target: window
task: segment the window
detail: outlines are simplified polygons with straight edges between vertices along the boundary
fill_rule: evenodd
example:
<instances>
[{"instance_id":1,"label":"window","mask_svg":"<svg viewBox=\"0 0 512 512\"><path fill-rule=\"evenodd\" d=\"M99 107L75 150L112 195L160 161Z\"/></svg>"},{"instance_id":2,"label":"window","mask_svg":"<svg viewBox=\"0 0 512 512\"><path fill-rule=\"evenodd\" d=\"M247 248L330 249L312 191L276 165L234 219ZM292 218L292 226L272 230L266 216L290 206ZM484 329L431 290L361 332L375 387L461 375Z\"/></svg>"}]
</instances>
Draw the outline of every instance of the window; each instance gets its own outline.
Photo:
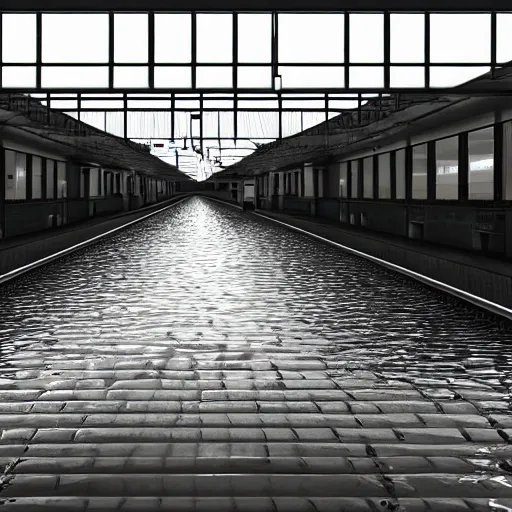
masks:
<instances>
[{"instance_id":1,"label":"window","mask_svg":"<svg viewBox=\"0 0 512 512\"><path fill-rule=\"evenodd\" d=\"M417 146L413 147L413 157L412 180L412 199L427 199L427 144L422 144Z\"/></svg>"},{"instance_id":2,"label":"window","mask_svg":"<svg viewBox=\"0 0 512 512\"><path fill-rule=\"evenodd\" d=\"M359 175L359 161L352 161L351 166L351 198L355 199L359 197L358 179Z\"/></svg>"},{"instance_id":3,"label":"window","mask_svg":"<svg viewBox=\"0 0 512 512\"><path fill-rule=\"evenodd\" d=\"M396 180L396 199L405 199L406 195L406 153L405 149L401 149L396 152L395 156Z\"/></svg>"},{"instance_id":4,"label":"window","mask_svg":"<svg viewBox=\"0 0 512 512\"><path fill-rule=\"evenodd\" d=\"M238 15L238 61L244 63L252 62L255 63L271 63L272 20L271 15L266 13L260 13L244 14L242 13Z\"/></svg>"},{"instance_id":5,"label":"window","mask_svg":"<svg viewBox=\"0 0 512 512\"><path fill-rule=\"evenodd\" d=\"M381 199L391 199L391 182L390 159L390 154L386 153L378 156L378 171L379 175L378 184L379 188L378 197Z\"/></svg>"},{"instance_id":6,"label":"window","mask_svg":"<svg viewBox=\"0 0 512 512\"><path fill-rule=\"evenodd\" d=\"M315 63L341 63L344 58L344 15L339 13L288 13L279 15L278 50L280 63L310 62Z\"/></svg>"},{"instance_id":7,"label":"window","mask_svg":"<svg viewBox=\"0 0 512 512\"><path fill-rule=\"evenodd\" d=\"M155 14L155 63L187 63L191 62L191 15L187 13L167 13L163 14Z\"/></svg>"},{"instance_id":8,"label":"window","mask_svg":"<svg viewBox=\"0 0 512 512\"><path fill-rule=\"evenodd\" d=\"M32 199L41 199L42 197L43 178L42 165L42 159L36 156L32 156Z\"/></svg>"},{"instance_id":9,"label":"window","mask_svg":"<svg viewBox=\"0 0 512 512\"><path fill-rule=\"evenodd\" d=\"M424 62L424 44L425 14L397 14L390 14L390 54L391 62L396 63L410 62L411 63L420 63Z\"/></svg>"},{"instance_id":10,"label":"window","mask_svg":"<svg viewBox=\"0 0 512 512\"><path fill-rule=\"evenodd\" d=\"M232 14L204 13L199 13L197 16L197 30L196 34L197 42L197 61L200 63L231 63L233 59L232 26Z\"/></svg>"},{"instance_id":11,"label":"window","mask_svg":"<svg viewBox=\"0 0 512 512\"><path fill-rule=\"evenodd\" d=\"M4 63L36 63L36 14L3 13L2 32L2 54Z\"/></svg>"},{"instance_id":12,"label":"window","mask_svg":"<svg viewBox=\"0 0 512 512\"><path fill-rule=\"evenodd\" d=\"M85 173L86 171L83 167L80 171L80 198L85 198Z\"/></svg>"},{"instance_id":13,"label":"window","mask_svg":"<svg viewBox=\"0 0 512 512\"><path fill-rule=\"evenodd\" d=\"M436 141L436 199L458 199L458 136Z\"/></svg>"},{"instance_id":14,"label":"window","mask_svg":"<svg viewBox=\"0 0 512 512\"><path fill-rule=\"evenodd\" d=\"M384 55L384 15L379 13L377 14L350 14L350 34L349 32L350 43L349 47L350 53L350 61L360 63L379 63L383 61ZM371 43L369 43L369 35L371 34Z\"/></svg>"},{"instance_id":15,"label":"window","mask_svg":"<svg viewBox=\"0 0 512 512\"><path fill-rule=\"evenodd\" d=\"M42 59L44 63L108 63L109 23L108 14L87 14L43 13L42 18Z\"/></svg>"},{"instance_id":16,"label":"window","mask_svg":"<svg viewBox=\"0 0 512 512\"><path fill-rule=\"evenodd\" d=\"M49 158L46 162L46 199L54 199L55 170L55 162Z\"/></svg>"},{"instance_id":17,"label":"window","mask_svg":"<svg viewBox=\"0 0 512 512\"><path fill-rule=\"evenodd\" d=\"M468 179L469 185L469 199L480 200L494 199L494 128L490 127L484 129L468 133L469 165Z\"/></svg>"},{"instance_id":18,"label":"window","mask_svg":"<svg viewBox=\"0 0 512 512\"><path fill-rule=\"evenodd\" d=\"M363 198L373 198L373 157L368 157L363 160Z\"/></svg>"},{"instance_id":19,"label":"window","mask_svg":"<svg viewBox=\"0 0 512 512\"><path fill-rule=\"evenodd\" d=\"M57 162L57 198L63 198L67 197L67 189L66 166L66 162Z\"/></svg>"},{"instance_id":20,"label":"window","mask_svg":"<svg viewBox=\"0 0 512 512\"><path fill-rule=\"evenodd\" d=\"M339 196L343 198L347 198L348 196L348 164L349 163L345 162L340 164L340 168L339 191Z\"/></svg>"},{"instance_id":21,"label":"window","mask_svg":"<svg viewBox=\"0 0 512 512\"><path fill-rule=\"evenodd\" d=\"M5 200L26 200L26 155L23 153L19 153L9 150L5 150Z\"/></svg>"},{"instance_id":22,"label":"window","mask_svg":"<svg viewBox=\"0 0 512 512\"><path fill-rule=\"evenodd\" d=\"M148 15L135 13L116 13L114 19L115 23L114 36L114 59L116 63L147 63L148 59Z\"/></svg>"}]
</instances>

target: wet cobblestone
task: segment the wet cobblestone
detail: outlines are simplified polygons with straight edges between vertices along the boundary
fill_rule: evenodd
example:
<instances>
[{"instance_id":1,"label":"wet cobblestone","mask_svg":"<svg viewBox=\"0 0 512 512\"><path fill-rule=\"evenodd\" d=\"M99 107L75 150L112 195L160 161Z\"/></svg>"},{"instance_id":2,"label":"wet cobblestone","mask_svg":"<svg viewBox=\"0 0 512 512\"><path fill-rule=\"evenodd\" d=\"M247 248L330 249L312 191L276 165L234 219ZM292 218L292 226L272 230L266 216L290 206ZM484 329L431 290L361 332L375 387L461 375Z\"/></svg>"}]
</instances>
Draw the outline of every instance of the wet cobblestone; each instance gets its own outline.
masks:
<instances>
[{"instance_id":1,"label":"wet cobblestone","mask_svg":"<svg viewBox=\"0 0 512 512\"><path fill-rule=\"evenodd\" d=\"M0 300L0 464L3 469L0 502L3 510L100 511L112 510L255 511L449 511L512 510L512 415L510 411L510 385L512 381L512 332L474 309L340 251L256 217L196 197L91 248L31 274L3 288Z\"/></svg>"}]
</instances>

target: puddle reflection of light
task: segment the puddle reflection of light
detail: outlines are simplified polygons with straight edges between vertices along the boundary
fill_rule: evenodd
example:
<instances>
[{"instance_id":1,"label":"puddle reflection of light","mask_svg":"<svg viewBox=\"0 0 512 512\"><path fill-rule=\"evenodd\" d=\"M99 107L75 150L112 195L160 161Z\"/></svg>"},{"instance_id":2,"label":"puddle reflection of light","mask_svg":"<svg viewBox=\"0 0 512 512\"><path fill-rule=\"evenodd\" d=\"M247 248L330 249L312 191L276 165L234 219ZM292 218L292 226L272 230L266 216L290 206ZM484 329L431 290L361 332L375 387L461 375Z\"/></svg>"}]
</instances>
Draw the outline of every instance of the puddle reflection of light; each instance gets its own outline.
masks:
<instances>
[{"instance_id":1,"label":"puddle reflection of light","mask_svg":"<svg viewBox=\"0 0 512 512\"><path fill-rule=\"evenodd\" d=\"M492 512L504 511L505 512L512 512L512 508L509 507L504 505L497 502L496 499L490 499L489 504L490 507Z\"/></svg>"}]
</instances>

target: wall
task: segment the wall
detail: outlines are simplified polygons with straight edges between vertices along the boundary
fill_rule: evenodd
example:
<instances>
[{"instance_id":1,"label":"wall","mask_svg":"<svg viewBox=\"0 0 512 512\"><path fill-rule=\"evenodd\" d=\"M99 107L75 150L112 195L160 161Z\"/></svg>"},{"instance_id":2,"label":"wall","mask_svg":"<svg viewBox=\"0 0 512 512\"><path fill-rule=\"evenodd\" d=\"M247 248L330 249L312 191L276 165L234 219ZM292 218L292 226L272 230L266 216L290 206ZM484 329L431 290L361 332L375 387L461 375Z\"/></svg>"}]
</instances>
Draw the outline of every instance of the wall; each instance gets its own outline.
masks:
<instances>
[{"instance_id":1,"label":"wall","mask_svg":"<svg viewBox=\"0 0 512 512\"><path fill-rule=\"evenodd\" d=\"M481 256L477 258L455 250L439 248L432 248L423 244L414 244L405 240L394 240L379 234L346 229L318 224L314 220L298 219L291 216L265 212L265 214L370 255L398 265L504 306L512 309L512 269L507 262L497 262Z\"/></svg>"},{"instance_id":2,"label":"wall","mask_svg":"<svg viewBox=\"0 0 512 512\"><path fill-rule=\"evenodd\" d=\"M38 234L0 243L0 275L16 269L99 235L143 216L166 205L180 200L183 196L176 196L168 201L151 207L145 208L136 212L123 213L113 218L105 219L97 219L85 225L66 226L59 230L46 233L42 236Z\"/></svg>"},{"instance_id":3,"label":"wall","mask_svg":"<svg viewBox=\"0 0 512 512\"><path fill-rule=\"evenodd\" d=\"M11 203L6 203L5 208L5 237L11 237L30 232L35 232L47 229L57 225L57 216L60 216L61 224L66 214L65 201L51 201L49 202L25 203L21 202ZM51 214L54 218L50 219Z\"/></svg>"}]
</instances>

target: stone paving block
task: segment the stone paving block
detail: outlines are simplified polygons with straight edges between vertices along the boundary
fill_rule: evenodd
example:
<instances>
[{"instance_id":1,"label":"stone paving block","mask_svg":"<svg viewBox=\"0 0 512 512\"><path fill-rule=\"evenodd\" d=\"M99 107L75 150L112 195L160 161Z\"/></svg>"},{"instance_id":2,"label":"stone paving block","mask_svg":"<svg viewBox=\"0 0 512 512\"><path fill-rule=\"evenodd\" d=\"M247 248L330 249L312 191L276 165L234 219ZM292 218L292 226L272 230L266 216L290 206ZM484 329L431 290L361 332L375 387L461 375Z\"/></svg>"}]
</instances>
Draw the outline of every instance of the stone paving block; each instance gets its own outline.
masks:
<instances>
[{"instance_id":1,"label":"stone paving block","mask_svg":"<svg viewBox=\"0 0 512 512\"><path fill-rule=\"evenodd\" d=\"M356 412L350 409L346 402L337 401L339 402L322 402L314 403L315 410L319 410L326 414L333 413L346 413L351 411L352 413L356 414ZM375 412L379 412L376 409Z\"/></svg>"},{"instance_id":2,"label":"stone paving block","mask_svg":"<svg viewBox=\"0 0 512 512\"><path fill-rule=\"evenodd\" d=\"M504 414L494 413L489 415L491 416L490 417L493 421L497 422L498 427L507 429L512 428L512 416Z\"/></svg>"},{"instance_id":3,"label":"stone paving block","mask_svg":"<svg viewBox=\"0 0 512 512\"><path fill-rule=\"evenodd\" d=\"M464 431L469 435L472 442L477 443L502 443L506 442L499 434L496 430L489 428L465 428Z\"/></svg>"},{"instance_id":4,"label":"stone paving block","mask_svg":"<svg viewBox=\"0 0 512 512\"><path fill-rule=\"evenodd\" d=\"M372 402L390 400L413 400L422 398L421 394L417 391L412 389L388 389L384 390L376 389L351 389L349 393L352 399L357 401L362 400L368 400Z\"/></svg>"},{"instance_id":5,"label":"stone paving block","mask_svg":"<svg viewBox=\"0 0 512 512\"><path fill-rule=\"evenodd\" d=\"M371 402L383 413L389 414L400 413L435 413L439 412L434 403L423 399L424 400L407 400L379 401ZM354 402L350 402L351 406L354 407Z\"/></svg>"},{"instance_id":6,"label":"stone paving block","mask_svg":"<svg viewBox=\"0 0 512 512\"><path fill-rule=\"evenodd\" d=\"M377 428L410 427L423 427L424 425L417 416L411 413L407 413L387 414L382 413L378 414L362 414L358 419L364 428Z\"/></svg>"},{"instance_id":7,"label":"stone paving block","mask_svg":"<svg viewBox=\"0 0 512 512\"><path fill-rule=\"evenodd\" d=\"M336 433L339 440L343 443L382 443L395 442L397 441L397 437L392 429L384 428L361 428L357 429L343 428L336 428L333 429Z\"/></svg>"},{"instance_id":8,"label":"stone paving block","mask_svg":"<svg viewBox=\"0 0 512 512\"><path fill-rule=\"evenodd\" d=\"M26 443L35 435L37 429L23 428L14 428L10 429L8 428L6 429L2 429L1 432L0 442L3 444Z\"/></svg>"},{"instance_id":9,"label":"stone paving block","mask_svg":"<svg viewBox=\"0 0 512 512\"><path fill-rule=\"evenodd\" d=\"M512 498L512 486L503 485L500 481L510 482L510 476L496 477L497 476L464 475L440 474L429 474L427 475L394 475L392 479L397 497L399 498L414 497L428 498L433 497L458 497L463 496L469 498Z\"/></svg>"},{"instance_id":10,"label":"stone paving block","mask_svg":"<svg viewBox=\"0 0 512 512\"><path fill-rule=\"evenodd\" d=\"M32 410L32 409L37 402L4 402L0 404L0 414L26 413Z\"/></svg>"},{"instance_id":11,"label":"stone paving block","mask_svg":"<svg viewBox=\"0 0 512 512\"><path fill-rule=\"evenodd\" d=\"M463 414L432 414L418 413L418 416L427 427L442 428L458 427L489 428L492 427L487 419L479 415Z\"/></svg>"},{"instance_id":12,"label":"stone paving block","mask_svg":"<svg viewBox=\"0 0 512 512\"><path fill-rule=\"evenodd\" d=\"M273 457L352 457L362 457L367 456L366 445L361 443L342 444L340 443L327 443L315 442L307 443L269 443L267 447L269 455Z\"/></svg>"},{"instance_id":13,"label":"stone paving block","mask_svg":"<svg viewBox=\"0 0 512 512\"><path fill-rule=\"evenodd\" d=\"M255 401L258 410L263 413L315 413L319 411L319 409L316 403L312 401L279 401L275 402L269 401Z\"/></svg>"},{"instance_id":14,"label":"stone paving block","mask_svg":"<svg viewBox=\"0 0 512 512\"><path fill-rule=\"evenodd\" d=\"M403 433L403 441L407 443L436 444L450 444L460 442L460 443L467 442L465 438L459 430L455 428L417 428L402 427L395 429L395 432Z\"/></svg>"}]
</instances>

